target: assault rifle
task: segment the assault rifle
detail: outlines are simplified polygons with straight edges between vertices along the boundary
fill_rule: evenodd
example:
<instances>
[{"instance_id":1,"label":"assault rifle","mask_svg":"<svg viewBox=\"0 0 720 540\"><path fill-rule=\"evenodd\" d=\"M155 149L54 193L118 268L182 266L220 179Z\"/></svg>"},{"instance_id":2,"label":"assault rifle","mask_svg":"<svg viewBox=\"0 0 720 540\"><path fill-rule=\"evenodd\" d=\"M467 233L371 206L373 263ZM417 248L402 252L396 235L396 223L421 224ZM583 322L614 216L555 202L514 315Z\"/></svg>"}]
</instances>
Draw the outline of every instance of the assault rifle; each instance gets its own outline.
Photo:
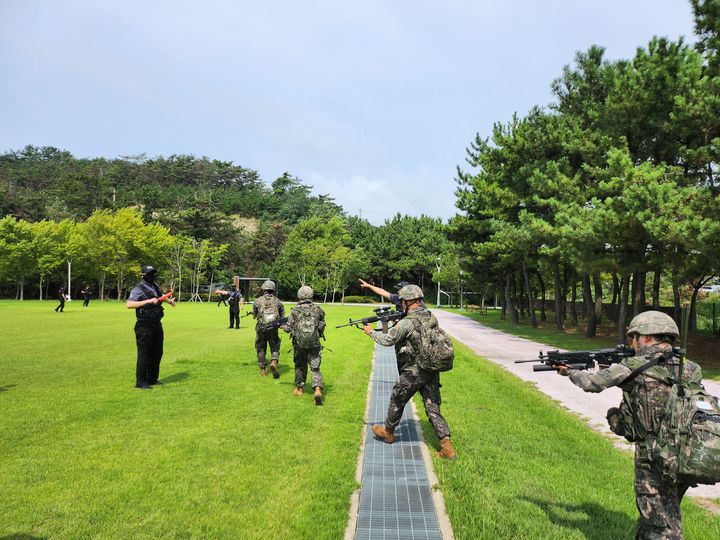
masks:
<instances>
[{"instance_id":1,"label":"assault rifle","mask_svg":"<svg viewBox=\"0 0 720 540\"><path fill-rule=\"evenodd\" d=\"M557 350L548 351L546 355L540 350L538 359L526 360L516 360L515 363L543 362L542 364L533 366L533 371L553 371L559 366L566 366L571 369L584 370L589 369L594 367L596 362L601 367L607 367L612 364L618 363L625 358L636 356L635 350L622 344L614 348L610 348L586 351L574 351L561 353Z\"/></svg>"},{"instance_id":2,"label":"assault rifle","mask_svg":"<svg viewBox=\"0 0 720 540\"><path fill-rule=\"evenodd\" d=\"M283 318L274 320L264 324L261 324L258 326L258 330L263 331L267 331L280 328L284 324L288 322L288 316Z\"/></svg>"},{"instance_id":3,"label":"assault rifle","mask_svg":"<svg viewBox=\"0 0 720 540\"><path fill-rule=\"evenodd\" d=\"M244 314L239 317L242 318L252 315L252 311L249 311Z\"/></svg>"},{"instance_id":4,"label":"assault rifle","mask_svg":"<svg viewBox=\"0 0 720 540\"><path fill-rule=\"evenodd\" d=\"M398 321L406 315L404 312L392 311L390 307L380 307L373 310L376 315L356 320L349 319L347 324L336 326L336 328L340 328L350 326L355 326L361 329L367 324L370 324L378 322L385 323L392 321Z\"/></svg>"}]
</instances>

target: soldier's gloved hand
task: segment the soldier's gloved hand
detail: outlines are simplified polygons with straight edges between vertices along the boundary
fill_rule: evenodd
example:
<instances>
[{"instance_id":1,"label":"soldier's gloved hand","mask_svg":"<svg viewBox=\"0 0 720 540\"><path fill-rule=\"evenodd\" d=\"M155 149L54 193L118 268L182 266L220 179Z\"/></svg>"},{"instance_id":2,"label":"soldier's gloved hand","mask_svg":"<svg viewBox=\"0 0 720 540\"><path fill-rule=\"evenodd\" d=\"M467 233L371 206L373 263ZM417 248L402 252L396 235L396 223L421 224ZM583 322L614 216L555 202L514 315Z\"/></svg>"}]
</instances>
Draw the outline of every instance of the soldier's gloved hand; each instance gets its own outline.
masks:
<instances>
[{"instance_id":1,"label":"soldier's gloved hand","mask_svg":"<svg viewBox=\"0 0 720 540\"><path fill-rule=\"evenodd\" d=\"M560 375L564 376L568 376L569 374L570 369L568 366L562 365L557 365L559 366L555 366L555 368Z\"/></svg>"},{"instance_id":2,"label":"soldier's gloved hand","mask_svg":"<svg viewBox=\"0 0 720 540\"><path fill-rule=\"evenodd\" d=\"M368 335L371 335L373 331L373 329L371 325L367 324L363 327L363 332Z\"/></svg>"}]
</instances>

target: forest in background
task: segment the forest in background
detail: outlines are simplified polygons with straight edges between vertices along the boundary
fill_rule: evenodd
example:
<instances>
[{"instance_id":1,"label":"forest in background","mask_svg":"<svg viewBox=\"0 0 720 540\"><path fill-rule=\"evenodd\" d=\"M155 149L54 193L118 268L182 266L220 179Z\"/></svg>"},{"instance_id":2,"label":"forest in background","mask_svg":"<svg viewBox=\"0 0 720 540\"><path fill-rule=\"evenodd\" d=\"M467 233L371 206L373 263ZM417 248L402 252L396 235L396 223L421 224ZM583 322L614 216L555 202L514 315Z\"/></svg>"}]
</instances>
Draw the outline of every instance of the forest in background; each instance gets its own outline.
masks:
<instances>
[{"instance_id":1,"label":"forest in background","mask_svg":"<svg viewBox=\"0 0 720 540\"><path fill-rule=\"evenodd\" d=\"M467 164L457 169L457 215L447 224L436 218L397 215L378 227L347 213L328 195L312 195L312 188L288 172L266 185L255 171L227 162L185 155L150 158L145 156L81 159L56 148L31 146L0 155L0 237L0 282L5 296L24 298L25 283L34 285L37 297L66 279L66 260L73 260L73 283L91 282L114 298L123 298L144 261L166 269L162 278L181 290L196 291L203 282L226 281L233 275L272 277L278 281L281 296L290 299L300 283L310 284L322 299L330 301L361 292L355 280L359 275L386 288L400 278L420 284L429 296L433 283L441 283L444 291L464 291L475 304L498 295L504 315L514 322L526 316L533 326L551 310L558 328L584 321L587 335L592 337L603 317L616 321L620 338L630 317L646 308L664 306L678 319L681 303L690 302L693 313L707 286L714 283L720 266L720 180L717 176L720 139L720 8L718 2L691 0L698 41L693 45L658 37L638 49L633 59L609 61L599 45L580 52L552 83L554 102L496 124L488 136L478 134L467 150Z\"/></svg>"}]
</instances>

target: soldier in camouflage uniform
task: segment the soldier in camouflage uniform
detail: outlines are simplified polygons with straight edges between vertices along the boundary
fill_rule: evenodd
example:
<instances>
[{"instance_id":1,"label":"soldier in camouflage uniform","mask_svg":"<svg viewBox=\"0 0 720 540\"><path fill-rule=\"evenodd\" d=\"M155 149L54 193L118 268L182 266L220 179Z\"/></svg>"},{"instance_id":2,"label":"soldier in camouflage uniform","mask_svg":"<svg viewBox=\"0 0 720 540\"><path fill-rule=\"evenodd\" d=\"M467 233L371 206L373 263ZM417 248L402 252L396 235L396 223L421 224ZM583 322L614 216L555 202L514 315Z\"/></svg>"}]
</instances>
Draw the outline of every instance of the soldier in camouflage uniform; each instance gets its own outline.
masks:
<instances>
[{"instance_id":1,"label":"soldier in camouflage uniform","mask_svg":"<svg viewBox=\"0 0 720 540\"><path fill-rule=\"evenodd\" d=\"M252 315L257 321L255 347L261 376L267 376L267 370L266 351L269 344L271 355L270 369L275 379L279 378L280 374L277 367L279 361L280 347L280 340L277 327L267 327L274 321L284 318L284 306L274 294L276 287L274 281L266 280L261 287L264 294L257 299L253 305Z\"/></svg>"},{"instance_id":2,"label":"soldier in camouflage uniform","mask_svg":"<svg viewBox=\"0 0 720 540\"><path fill-rule=\"evenodd\" d=\"M297 293L298 305L292 309L287 322L282 328L287 332L291 332L293 344L295 372L295 385L294 396L303 396L309 364L311 372L311 383L314 390L315 405L322 405L323 401L322 393L323 383L323 377L320 370L321 360L321 348L320 337L323 336L326 323L323 309L312 302L314 292L310 286L301 286Z\"/></svg>"},{"instance_id":3,"label":"soldier in camouflage uniform","mask_svg":"<svg viewBox=\"0 0 720 540\"><path fill-rule=\"evenodd\" d=\"M417 364L410 338L413 333L418 331L413 323L414 318L424 321L430 321L430 326L437 326L436 318L422 305L423 293L421 288L415 285L406 285L398 292L402 305L402 309L407 315L391 328L387 334L375 330L367 324L362 330L373 338L375 342L383 346L394 346L396 354L399 375L392 390L385 425L372 425L374 435L388 444L392 444L395 440L394 432L401 419L405 406L415 393L419 391L422 397L427 416L440 442L441 450L435 455L452 460L456 460L456 454L450 439L450 428L440 412L441 399L439 373L424 370Z\"/></svg>"},{"instance_id":4,"label":"soldier in camouflage uniform","mask_svg":"<svg viewBox=\"0 0 720 540\"><path fill-rule=\"evenodd\" d=\"M613 408L608 411L608 421L613 432L635 442L635 477L634 486L639 516L636 527L636 539L682 539L680 503L689 485L665 473L664 463L653 456L652 451L654 442L672 385L679 375L679 358L673 355L673 345L679 337L678 327L670 316L658 311L647 311L636 316L631 322L627 332L637 356L624 359L606 369L595 372L573 370L563 365L557 368L559 373L569 377L572 382L587 392L600 392L612 386L619 386L625 395L620 408ZM696 363L684 360L683 381L701 386L702 375L700 367ZM638 373L635 371L657 358L658 363Z\"/></svg>"}]
</instances>

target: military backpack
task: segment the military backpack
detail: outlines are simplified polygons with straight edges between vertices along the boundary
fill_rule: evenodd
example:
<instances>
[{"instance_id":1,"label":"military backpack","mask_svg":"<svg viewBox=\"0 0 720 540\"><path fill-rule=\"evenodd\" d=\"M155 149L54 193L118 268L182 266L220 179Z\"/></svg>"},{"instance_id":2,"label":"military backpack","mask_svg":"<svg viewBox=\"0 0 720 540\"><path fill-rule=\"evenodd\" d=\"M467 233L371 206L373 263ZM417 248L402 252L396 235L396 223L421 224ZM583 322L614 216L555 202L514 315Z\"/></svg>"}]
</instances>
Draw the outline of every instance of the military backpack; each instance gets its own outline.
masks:
<instances>
[{"instance_id":1,"label":"military backpack","mask_svg":"<svg viewBox=\"0 0 720 540\"><path fill-rule=\"evenodd\" d=\"M314 349L320 347L319 318L319 311L316 306L309 304L300 304L293 311L293 317L292 338L294 347L302 349Z\"/></svg>"},{"instance_id":2,"label":"military backpack","mask_svg":"<svg viewBox=\"0 0 720 540\"><path fill-rule=\"evenodd\" d=\"M663 379L669 387L656 432L650 439L651 445L649 449L651 457L662 463L664 472L671 479L692 484L712 484L720 482L720 406L717 398L707 393L698 382L683 381L682 377ZM637 440L638 435L646 439L643 426L634 425L628 406L629 400L628 392L623 391L624 398L620 408L608 410L608 418L613 432L626 437L630 441ZM662 357L657 357L635 369L624 382L632 379L642 372L647 372L662 361ZM620 429L612 429L611 412L616 415ZM681 358L679 373L683 373L683 362Z\"/></svg>"},{"instance_id":3,"label":"military backpack","mask_svg":"<svg viewBox=\"0 0 720 540\"><path fill-rule=\"evenodd\" d=\"M258 315L257 319L260 325L267 325L278 319L280 314L278 306L279 302L274 296L266 296L264 295L257 300L258 304Z\"/></svg>"},{"instance_id":4,"label":"military backpack","mask_svg":"<svg viewBox=\"0 0 720 540\"><path fill-rule=\"evenodd\" d=\"M426 371L437 372L449 371L453 368L454 356L453 344L450 338L438 325L435 316L431 314L430 319L425 322L416 316L410 315L405 318L412 321L414 331L409 339L414 351L417 364Z\"/></svg>"},{"instance_id":5,"label":"military backpack","mask_svg":"<svg viewBox=\"0 0 720 540\"><path fill-rule=\"evenodd\" d=\"M679 382L673 385L668 397L659 431L654 443L653 454L665 463L665 471L673 478L694 484L714 484L720 481L720 408L717 398L700 389Z\"/></svg>"}]
</instances>

